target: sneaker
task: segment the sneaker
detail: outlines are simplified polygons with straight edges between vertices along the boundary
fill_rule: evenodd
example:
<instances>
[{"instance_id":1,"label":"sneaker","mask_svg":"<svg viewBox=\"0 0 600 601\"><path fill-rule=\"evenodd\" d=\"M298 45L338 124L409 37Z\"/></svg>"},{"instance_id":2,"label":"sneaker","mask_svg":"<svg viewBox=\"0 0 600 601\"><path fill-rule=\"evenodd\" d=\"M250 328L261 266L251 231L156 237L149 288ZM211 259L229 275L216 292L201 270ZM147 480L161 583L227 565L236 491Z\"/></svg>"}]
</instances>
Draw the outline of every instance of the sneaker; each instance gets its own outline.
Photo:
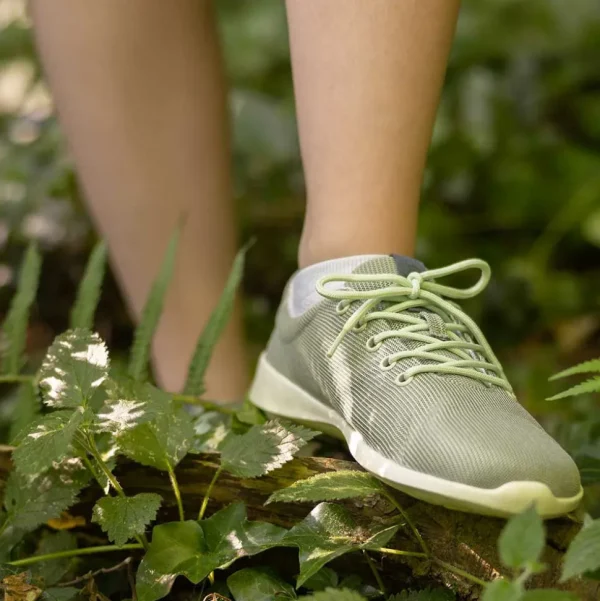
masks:
<instances>
[{"instance_id":1,"label":"sneaker","mask_svg":"<svg viewBox=\"0 0 600 601\"><path fill-rule=\"evenodd\" d=\"M575 509L583 495L578 469L570 457L519 404L499 362L478 326L455 302L480 294L490 279L489 264L474 258L431 271L416 259L394 255L366 255L328 261L298 271L288 283L267 350L262 354L250 394L251 401L266 412L311 425L322 431L341 434L358 464L389 484L417 498L454 509L501 516L519 513L534 503L542 517L554 517ZM469 288L456 288L441 282L446 276L469 270L480 272L479 281Z\"/></svg>"}]
</instances>

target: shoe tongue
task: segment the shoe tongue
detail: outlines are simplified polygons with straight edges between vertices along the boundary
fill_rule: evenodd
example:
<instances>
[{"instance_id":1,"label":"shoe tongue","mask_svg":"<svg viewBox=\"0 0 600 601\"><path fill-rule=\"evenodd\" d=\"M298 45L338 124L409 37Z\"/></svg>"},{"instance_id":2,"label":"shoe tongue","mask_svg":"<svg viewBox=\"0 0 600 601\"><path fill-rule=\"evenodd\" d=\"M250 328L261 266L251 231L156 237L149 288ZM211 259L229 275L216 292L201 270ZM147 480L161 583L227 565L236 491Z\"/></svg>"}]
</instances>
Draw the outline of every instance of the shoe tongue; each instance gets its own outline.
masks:
<instances>
[{"instance_id":1,"label":"shoe tongue","mask_svg":"<svg viewBox=\"0 0 600 601\"><path fill-rule=\"evenodd\" d=\"M392 254L393 255L382 255L365 260L353 270L353 274L360 274L364 275L371 274L375 275L390 274L397 274L405 277L414 272L422 272L426 270L425 265L419 261L410 257ZM390 286L394 282L379 281L353 282L350 287L361 291L380 289Z\"/></svg>"}]
</instances>

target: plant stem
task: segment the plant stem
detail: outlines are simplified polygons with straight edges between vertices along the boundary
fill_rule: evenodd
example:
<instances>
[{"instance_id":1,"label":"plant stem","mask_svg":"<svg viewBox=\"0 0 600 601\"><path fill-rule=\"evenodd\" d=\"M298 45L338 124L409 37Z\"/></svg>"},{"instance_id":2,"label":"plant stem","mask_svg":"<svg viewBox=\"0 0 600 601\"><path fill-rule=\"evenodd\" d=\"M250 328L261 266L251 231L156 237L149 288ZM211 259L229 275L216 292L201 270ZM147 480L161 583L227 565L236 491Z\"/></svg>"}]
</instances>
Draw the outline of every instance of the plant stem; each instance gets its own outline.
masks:
<instances>
[{"instance_id":1,"label":"plant stem","mask_svg":"<svg viewBox=\"0 0 600 601\"><path fill-rule=\"evenodd\" d=\"M83 555L89 555L110 552L116 552L128 550L134 550L143 549L143 545L139 544L126 544L121 546L109 545L67 550L43 555L39 555L26 558L9 562L6 564L15 567L31 565L39 562L57 559L75 557Z\"/></svg>"},{"instance_id":2,"label":"plant stem","mask_svg":"<svg viewBox=\"0 0 600 601\"><path fill-rule=\"evenodd\" d=\"M406 521L413 533L417 539L424 553L428 556L430 555L429 549L425 542L420 533L414 524L411 519L397 500L392 493L386 491L385 494L386 498L390 501L399 512Z\"/></svg>"},{"instance_id":3,"label":"plant stem","mask_svg":"<svg viewBox=\"0 0 600 601\"><path fill-rule=\"evenodd\" d=\"M31 382L35 379L33 375L31 375L7 374L9 375L0 375L0 383L14 383Z\"/></svg>"},{"instance_id":4,"label":"plant stem","mask_svg":"<svg viewBox=\"0 0 600 601\"><path fill-rule=\"evenodd\" d=\"M211 401L205 400L195 396L179 394L173 395L173 400L193 405L200 406L209 411L214 411L228 415L233 415L236 411L231 408Z\"/></svg>"},{"instance_id":5,"label":"plant stem","mask_svg":"<svg viewBox=\"0 0 600 601\"><path fill-rule=\"evenodd\" d=\"M199 513L198 518L199 520L203 519L208 503L213 488L223 468L219 467L216 471L205 493Z\"/></svg>"},{"instance_id":6,"label":"plant stem","mask_svg":"<svg viewBox=\"0 0 600 601\"><path fill-rule=\"evenodd\" d=\"M394 555L414 557L428 558L428 554L421 552L416 552L399 550L388 548L383 547L381 548L375 548L371 549L371 550L385 554Z\"/></svg>"},{"instance_id":7,"label":"plant stem","mask_svg":"<svg viewBox=\"0 0 600 601\"><path fill-rule=\"evenodd\" d=\"M185 520L184 510L183 507L181 494L176 475L169 461L166 461L167 469L169 476L171 484L177 504L179 515L180 522Z\"/></svg>"},{"instance_id":8,"label":"plant stem","mask_svg":"<svg viewBox=\"0 0 600 601\"><path fill-rule=\"evenodd\" d=\"M470 581L483 587L487 585L487 582L475 576L464 570L453 565L433 557L433 561L442 567L453 573L458 575Z\"/></svg>"},{"instance_id":9,"label":"plant stem","mask_svg":"<svg viewBox=\"0 0 600 601\"><path fill-rule=\"evenodd\" d=\"M365 549L363 553L372 572L379 588L380 592L385 596L387 596L386 588L383 582L380 574L372 559Z\"/></svg>"}]
</instances>

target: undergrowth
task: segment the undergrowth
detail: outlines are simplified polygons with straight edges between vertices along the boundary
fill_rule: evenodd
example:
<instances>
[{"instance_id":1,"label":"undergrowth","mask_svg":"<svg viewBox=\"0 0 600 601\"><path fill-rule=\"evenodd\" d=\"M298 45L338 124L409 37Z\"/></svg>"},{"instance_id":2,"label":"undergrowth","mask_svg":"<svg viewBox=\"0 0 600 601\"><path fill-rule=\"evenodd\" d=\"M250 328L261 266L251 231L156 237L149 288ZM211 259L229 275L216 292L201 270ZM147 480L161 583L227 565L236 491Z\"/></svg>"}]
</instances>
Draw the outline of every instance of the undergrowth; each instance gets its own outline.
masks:
<instances>
[{"instance_id":1,"label":"undergrowth","mask_svg":"<svg viewBox=\"0 0 600 601\"><path fill-rule=\"evenodd\" d=\"M501 560L513 577L486 582L462 568L440 560L389 487L366 472L345 470L322 473L301 479L271 494L265 503L308 503L314 508L291 527L249 519L243 500L225 503L213 496L221 478L239 479L241 490L285 465L319 433L302 426L268 418L248 402L237 408L221 407L202 399L205 373L213 348L228 319L242 274L246 249L240 250L219 304L198 341L183 394L170 394L148 381L150 348L174 266L179 230L173 236L134 337L127 371L111 368L109 352L102 338L91 330L105 270L106 248L100 243L92 253L71 314L70 329L55 338L39 368L33 372L24 355L29 310L35 298L41 259L34 245L27 250L16 294L3 327L4 351L0 381L20 386L13 416L13 467L4 486L0 525L0 584L7 600L133 599L149 601L165 598L260 601L300 598L318 601L357 601L378 597L396 601L448 601L457 598L450 581L442 588L391 590L379 568L383 556L404 562L422 576L435 567L470 585L472 598L480 592L483 601L570 601L578 598L570 592L526 588L532 576L545 570L541 560L546 540L545 526L533 507L508 521L497 544ZM588 519L564 556L562 581L581 576L598 577L600 569L600 521ZM217 451L210 478L202 483L185 482L188 498L182 493L176 466L208 451ZM295 581L266 564L244 560L268 550L286 547L297 548L299 562ZM359 523L343 502L351 498L367 505L379 498L392 509L369 523ZM174 516L164 502L165 486L145 485L142 479L148 468L165 473L176 505ZM140 465L140 482L124 490L117 467L122 457ZM335 571L328 563L347 554L358 554L371 572L366 578L337 562ZM553 398L600 391L600 375ZM600 374L600 359L577 366L558 375ZM411 542L401 549L395 542L399 531ZM588 483L600 481L599 471L588 473ZM82 515L94 494L95 503L87 515ZM600 443L594 455L600 464Z\"/></svg>"}]
</instances>

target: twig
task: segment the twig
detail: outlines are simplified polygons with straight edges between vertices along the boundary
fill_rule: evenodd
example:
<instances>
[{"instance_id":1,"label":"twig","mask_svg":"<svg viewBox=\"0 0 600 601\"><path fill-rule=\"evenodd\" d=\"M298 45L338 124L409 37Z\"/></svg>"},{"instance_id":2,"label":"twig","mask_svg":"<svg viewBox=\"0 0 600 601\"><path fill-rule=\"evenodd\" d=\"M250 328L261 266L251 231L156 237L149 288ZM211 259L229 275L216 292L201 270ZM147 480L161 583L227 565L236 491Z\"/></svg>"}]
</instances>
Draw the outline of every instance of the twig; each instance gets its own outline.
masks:
<instances>
[{"instance_id":1,"label":"twig","mask_svg":"<svg viewBox=\"0 0 600 601\"><path fill-rule=\"evenodd\" d=\"M198 520L203 519L210 497L213 488L223 468L219 467L215 472L211 481L205 493L199 513Z\"/></svg>"},{"instance_id":2,"label":"twig","mask_svg":"<svg viewBox=\"0 0 600 601\"><path fill-rule=\"evenodd\" d=\"M91 571L70 581L57 584L54 586L61 587L67 587L78 584L87 580L94 578L98 575L102 574L106 574L118 571L128 566L132 561L132 557L127 557L126 559L111 567L105 568L101 568L95 571Z\"/></svg>"},{"instance_id":3,"label":"twig","mask_svg":"<svg viewBox=\"0 0 600 601\"><path fill-rule=\"evenodd\" d=\"M183 507L181 494L177 479L174 471L169 461L167 461L167 469L171 484L177 504L180 522L185 520L184 510Z\"/></svg>"},{"instance_id":4,"label":"twig","mask_svg":"<svg viewBox=\"0 0 600 601\"><path fill-rule=\"evenodd\" d=\"M428 547L414 523L394 496L391 492L385 491L384 493L386 497L394 506L398 510L409 526L419 543L423 551L427 555L431 555Z\"/></svg>"},{"instance_id":5,"label":"twig","mask_svg":"<svg viewBox=\"0 0 600 601\"><path fill-rule=\"evenodd\" d=\"M380 574L372 559L366 550L363 550L363 554L371 570L379 588L380 592L385 596L387 596L387 591Z\"/></svg>"},{"instance_id":6,"label":"twig","mask_svg":"<svg viewBox=\"0 0 600 601\"><path fill-rule=\"evenodd\" d=\"M487 585L487 582L481 579L458 567L438 559L432 558L434 562L451 572L464 578L470 581L483 587Z\"/></svg>"}]
</instances>

